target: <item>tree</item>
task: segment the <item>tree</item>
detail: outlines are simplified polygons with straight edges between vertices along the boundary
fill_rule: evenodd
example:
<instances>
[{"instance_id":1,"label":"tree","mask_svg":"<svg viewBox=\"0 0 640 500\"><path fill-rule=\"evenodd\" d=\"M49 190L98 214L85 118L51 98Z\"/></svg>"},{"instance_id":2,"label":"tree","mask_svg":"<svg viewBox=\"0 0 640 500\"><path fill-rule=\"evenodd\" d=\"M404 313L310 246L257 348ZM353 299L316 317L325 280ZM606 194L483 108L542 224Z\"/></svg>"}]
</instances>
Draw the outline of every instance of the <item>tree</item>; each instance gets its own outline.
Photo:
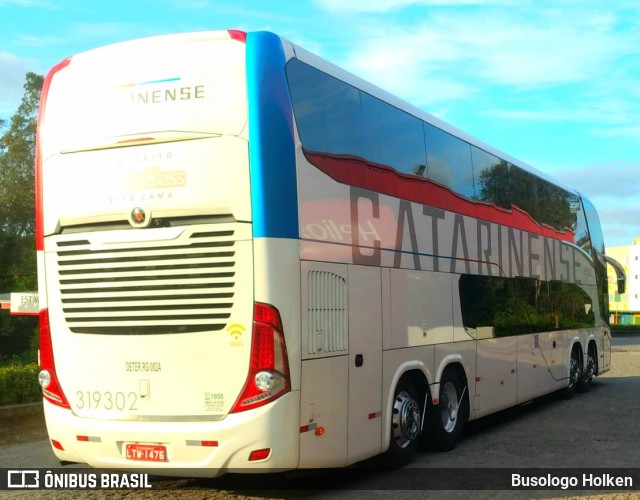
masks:
<instances>
[{"instance_id":1,"label":"tree","mask_svg":"<svg viewBox=\"0 0 640 500\"><path fill-rule=\"evenodd\" d=\"M33 73L27 73L23 97L19 108L9 121L0 121L0 198L0 293L35 290L37 285L34 232L34 172L36 124L40 94L43 83L43 77ZM17 318L2 314L0 318L0 357L8 357L19 354L29 347L29 341L35 326L31 318Z\"/></svg>"},{"instance_id":2,"label":"tree","mask_svg":"<svg viewBox=\"0 0 640 500\"><path fill-rule=\"evenodd\" d=\"M8 129L0 139L0 229L7 234L23 236L33 235L34 229L34 179L35 135L39 99L44 77L31 73L26 74L25 92L17 112L12 116Z\"/></svg>"},{"instance_id":3,"label":"tree","mask_svg":"<svg viewBox=\"0 0 640 500\"><path fill-rule=\"evenodd\" d=\"M490 168L483 170L480 175L480 189L479 200L491 202L500 207L511 209L515 205L529 214L536 222L547 225L560 231L568 228L572 230L576 229L576 218L575 211L571 209L572 200L575 196L554 185L535 176L501 159L501 161Z\"/></svg>"}]
</instances>

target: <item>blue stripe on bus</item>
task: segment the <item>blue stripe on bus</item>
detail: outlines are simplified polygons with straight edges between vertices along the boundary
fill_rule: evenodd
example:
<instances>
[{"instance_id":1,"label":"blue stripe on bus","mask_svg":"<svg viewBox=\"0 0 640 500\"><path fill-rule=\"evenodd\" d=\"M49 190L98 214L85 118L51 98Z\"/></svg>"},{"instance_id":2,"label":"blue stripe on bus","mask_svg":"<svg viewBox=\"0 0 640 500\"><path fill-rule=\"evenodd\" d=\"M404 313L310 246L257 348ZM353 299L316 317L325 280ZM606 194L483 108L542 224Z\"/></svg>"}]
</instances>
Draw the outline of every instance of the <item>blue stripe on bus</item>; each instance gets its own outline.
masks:
<instances>
[{"instance_id":1,"label":"blue stripe on bus","mask_svg":"<svg viewBox=\"0 0 640 500\"><path fill-rule=\"evenodd\" d=\"M294 139L293 134L292 111L284 69L285 57L281 41L276 35L266 32L254 32L247 35L247 75L249 118L249 144L251 195L253 226L253 237L299 238L298 210Z\"/></svg>"}]
</instances>

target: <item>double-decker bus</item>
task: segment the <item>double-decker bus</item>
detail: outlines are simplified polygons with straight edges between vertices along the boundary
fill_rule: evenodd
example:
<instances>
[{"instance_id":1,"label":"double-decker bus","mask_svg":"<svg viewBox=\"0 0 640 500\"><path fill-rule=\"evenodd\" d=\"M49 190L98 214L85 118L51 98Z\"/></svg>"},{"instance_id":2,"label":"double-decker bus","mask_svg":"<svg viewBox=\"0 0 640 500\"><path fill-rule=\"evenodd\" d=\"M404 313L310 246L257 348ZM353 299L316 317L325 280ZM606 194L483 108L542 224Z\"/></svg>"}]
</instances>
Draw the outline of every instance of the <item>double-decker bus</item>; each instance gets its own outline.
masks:
<instances>
[{"instance_id":1,"label":"double-decker bus","mask_svg":"<svg viewBox=\"0 0 640 500\"><path fill-rule=\"evenodd\" d=\"M60 460L113 468L150 467L165 474L215 476L231 471L266 471L345 466L382 453L392 466L407 463L423 443L443 451L454 447L466 422L554 391L587 390L594 377L610 369L611 354L604 245L597 213L585 197L272 33L225 31L162 36L108 46L67 58L49 72L43 88L37 136L36 183L36 231L40 309L40 381L51 448Z\"/></svg>"}]
</instances>

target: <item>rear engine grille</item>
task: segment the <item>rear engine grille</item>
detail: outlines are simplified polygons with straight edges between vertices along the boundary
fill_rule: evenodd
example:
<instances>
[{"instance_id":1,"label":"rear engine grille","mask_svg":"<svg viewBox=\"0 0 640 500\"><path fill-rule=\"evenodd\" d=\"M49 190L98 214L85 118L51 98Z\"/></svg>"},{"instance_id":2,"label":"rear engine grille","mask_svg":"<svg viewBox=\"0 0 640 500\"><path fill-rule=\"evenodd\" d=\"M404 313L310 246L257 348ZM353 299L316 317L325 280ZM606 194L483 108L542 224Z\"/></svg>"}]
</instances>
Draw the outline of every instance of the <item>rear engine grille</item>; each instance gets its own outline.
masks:
<instances>
[{"instance_id":1,"label":"rear engine grille","mask_svg":"<svg viewBox=\"0 0 640 500\"><path fill-rule=\"evenodd\" d=\"M58 279L64 318L70 330L76 333L111 334L164 334L222 330L231 314L235 289L235 253L234 230L220 231L194 232L190 236L166 242L135 244L113 248L92 248L90 241L83 239L62 241L57 244Z\"/></svg>"}]
</instances>

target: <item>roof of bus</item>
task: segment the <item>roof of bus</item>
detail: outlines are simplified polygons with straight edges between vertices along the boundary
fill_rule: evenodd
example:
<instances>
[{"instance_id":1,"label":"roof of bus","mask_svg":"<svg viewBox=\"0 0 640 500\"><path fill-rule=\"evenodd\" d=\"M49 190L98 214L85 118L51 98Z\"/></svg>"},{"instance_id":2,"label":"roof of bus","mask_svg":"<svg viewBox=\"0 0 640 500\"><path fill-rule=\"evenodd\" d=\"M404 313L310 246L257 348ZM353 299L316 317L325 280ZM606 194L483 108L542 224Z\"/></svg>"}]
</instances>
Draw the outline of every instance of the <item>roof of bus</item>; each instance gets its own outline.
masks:
<instances>
[{"instance_id":1,"label":"roof of bus","mask_svg":"<svg viewBox=\"0 0 640 500\"><path fill-rule=\"evenodd\" d=\"M570 192L578 194L575 189L558 181L554 178L478 139L398 97L299 46L280 36L272 33L281 39L287 59L295 57L339 79L389 103L483 150L509 162L541 178ZM236 30L217 30L209 31L189 32L154 36L121 42L97 48L77 55L82 56L90 53L121 48L125 48L129 44L134 43L138 44L179 41L181 42L220 39L232 39L244 41L242 36L245 32ZM246 32L247 38L250 43L252 32Z\"/></svg>"}]
</instances>

